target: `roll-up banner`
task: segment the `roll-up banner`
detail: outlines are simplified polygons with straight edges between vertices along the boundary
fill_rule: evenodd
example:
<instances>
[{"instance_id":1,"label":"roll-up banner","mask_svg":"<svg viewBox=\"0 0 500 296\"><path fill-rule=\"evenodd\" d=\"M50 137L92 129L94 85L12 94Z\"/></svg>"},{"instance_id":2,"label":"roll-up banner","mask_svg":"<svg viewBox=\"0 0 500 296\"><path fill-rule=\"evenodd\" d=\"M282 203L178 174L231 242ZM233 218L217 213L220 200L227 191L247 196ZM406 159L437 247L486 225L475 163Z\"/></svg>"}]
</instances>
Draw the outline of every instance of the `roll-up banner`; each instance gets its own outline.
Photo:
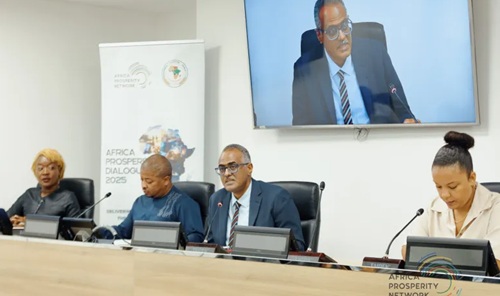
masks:
<instances>
[{"instance_id":1,"label":"roll-up banner","mask_svg":"<svg viewBox=\"0 0 500 296\"><path fill-rule=\"evenodd\" d=\"M135 199L142 194L140 175L140 167L143 160L155 153L162 154L170 160L173 170L172 181L187 180L203 180L204 162L204 96L205 76L204 41L192 40L188 41L176 41L100 44L102 108L101 135L101 175L100 194L96 194L96 201L110 191L112 196L100 204L100 225L114 225L120 223L127 215Z\"/></svg>"}]
</instances>

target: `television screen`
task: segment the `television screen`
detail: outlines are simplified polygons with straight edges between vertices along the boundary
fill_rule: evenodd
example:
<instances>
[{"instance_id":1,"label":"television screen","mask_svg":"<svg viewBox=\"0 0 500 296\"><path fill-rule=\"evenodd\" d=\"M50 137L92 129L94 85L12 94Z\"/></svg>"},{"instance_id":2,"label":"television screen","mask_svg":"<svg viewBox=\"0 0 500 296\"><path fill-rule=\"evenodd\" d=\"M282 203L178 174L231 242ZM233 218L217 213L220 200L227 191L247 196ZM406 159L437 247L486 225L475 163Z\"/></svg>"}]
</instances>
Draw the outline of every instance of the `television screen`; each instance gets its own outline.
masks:
<instances>
[{"instance_id":1,"label":"television screen","mask_svg":"<svg viewBox=\"0 0 500 296\"><path fill-rule=\"evenodd\" d=\"M254 120L255 128L301 127L367 127L445 125L471 125L479 123L475 78L474 49L472 22L472 5L470 0L413 0L409 1L391 0L358 0L328 1L315 13L316 0L245 0L246 21Z\"/></svg>"}]
</instances>

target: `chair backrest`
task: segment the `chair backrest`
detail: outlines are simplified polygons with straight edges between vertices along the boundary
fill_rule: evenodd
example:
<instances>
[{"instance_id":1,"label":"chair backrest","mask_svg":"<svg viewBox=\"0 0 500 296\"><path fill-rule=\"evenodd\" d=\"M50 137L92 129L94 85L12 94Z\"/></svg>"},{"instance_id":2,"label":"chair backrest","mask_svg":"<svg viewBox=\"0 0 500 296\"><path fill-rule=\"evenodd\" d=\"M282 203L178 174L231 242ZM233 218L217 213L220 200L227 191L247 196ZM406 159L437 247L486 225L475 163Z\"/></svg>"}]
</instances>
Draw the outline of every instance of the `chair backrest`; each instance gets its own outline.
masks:
<instances>
[{"instance_id":1,"label":"chair backrest","mask_svg":"<svg viewBox=\"0 0 500 296\"><path fill-rule=\"evenodd\" d=\"M379 23L375 22L359 22L352 24L352 34L357 37L367 38L379 41L383 44L387 50L387 45L385 31L383 25ZM317 38L315 29L311 29L304 32L301 37L301 55L308 51L314 49L322 48L322 46L319 42Z\"/></svg>"},{"instance_id":2,"label":"chair backrest","mask_svg":"<svg viewBox=\"0 0 500 296\"><path fill-rule=\"evenodd\" d=\"M71 191L75 194L80 206L82 212L84 211L93 205L95 201L94 184L93 179L83 178L64 178L60 180L60 188ZM82 218L94 218L94 209L90 209Z\"/></svg>"},{"instance_id":3,"label":"chair backrest","mask_svg":"<svg viewBox=\"0 0 500 296\"><path fill-rule=\"evenodd\" d=\"M484 186L490 191L500 193L500 182L484 182L480 184Z\"/></svg>"},{"instance_id":4,"label":"chair backrest","mask_svg":"<svg viewBox=\"0 0 500 296\"><path fill-rule=\"evenodd\" d=\"M311 182L297 181L277 181L270 183L281 187L289 192L299 212L303 234L306 246L307 247L310 242L312 251L316 252L318 247L320 224L320 213L317 211L319 199L319 185ZM312 238L317 214L318 214L317 220L318 224L315 231L315 240L311 242L311 238Z\"/></svg>"},{"instance_id":5,"label":"chair backrest","mask_svg":"<svg viewBox=\"0 0 500 296\"><path fill-rule=\"evenodd\" d=\"M179 181L174 183L174 186L192 198L199 204L201 215L202 221L205 227L208 213L209 200L210 196L214 193L215 189L215 185L213 183L190 181Z\"/></svg>"}]
</instances>

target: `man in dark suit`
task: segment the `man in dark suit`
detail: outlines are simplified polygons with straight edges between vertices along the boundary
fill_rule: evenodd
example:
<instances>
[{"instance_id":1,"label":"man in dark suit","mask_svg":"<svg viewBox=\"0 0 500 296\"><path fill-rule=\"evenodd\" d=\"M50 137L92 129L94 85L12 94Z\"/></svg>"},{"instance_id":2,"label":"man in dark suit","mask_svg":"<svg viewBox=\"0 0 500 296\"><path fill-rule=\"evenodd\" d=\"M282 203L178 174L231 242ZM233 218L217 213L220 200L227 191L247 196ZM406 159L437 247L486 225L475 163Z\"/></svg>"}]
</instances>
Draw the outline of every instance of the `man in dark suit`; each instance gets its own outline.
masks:
<instances>
[{"instance_id":1,"label":"man in dark suit","mask_svg":"<svg viewBox=\"0 0 500 296\"><path fill-rule=\"evenodd\" d=\"M385 47L381 42L356 36L342 0L318 0L315 6L316 34L319 41L323 46L319 46L304 53L294 65L293 98L293 125L362 124L405 123L415 123L416 120L409 108L402 86Z\"/></svg>"},{"instance_id":2,"label":"man in dark suit","mask_svg":"<svg viewBox=\"0 0 500 296\"><path fill-rule=\"evenodd\" d=\"M252 177L253 165L248 150L239 144L233 144L225 147L221 154L216 171L220 176L224 188L216 192L211 196L208 213L208 221L212 221L211 230L208 234L208 242L232 247L234 225L286 228L291 228L299 249L304 251L305 247L298 211L288 192L278 186L255 180Z\"/></svg>"}]
</instances>

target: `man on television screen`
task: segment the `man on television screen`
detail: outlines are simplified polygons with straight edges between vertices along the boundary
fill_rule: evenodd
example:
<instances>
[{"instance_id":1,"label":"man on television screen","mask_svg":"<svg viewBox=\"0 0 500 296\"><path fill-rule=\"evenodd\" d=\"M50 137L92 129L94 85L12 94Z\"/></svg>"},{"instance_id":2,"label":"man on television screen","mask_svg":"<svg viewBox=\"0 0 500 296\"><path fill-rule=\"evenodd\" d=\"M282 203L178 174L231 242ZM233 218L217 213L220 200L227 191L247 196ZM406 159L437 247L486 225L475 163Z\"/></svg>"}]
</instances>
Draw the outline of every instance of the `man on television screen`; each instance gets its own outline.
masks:
<instances>
[{"instance_id":1,"label":"man on television screen","mask_svg":"<svg viewBox=\"0 0 500 296\"><path fill-rule=\"evenodd\" d=\"M207 221L211 221L210 231L207 235L209 242L233 248L234 236L235 225L285 228L290 228L296 240L299 250L305 250L305 245L300 220L299 213L289 193L281 187L252 179L253 166L248 150L239 144L231 144L224 148L219 159L219 165L215 170L219 175L224 188L214 193L210 199Z\"/></svg>"},{"instance_id":2,"label":"man on television screen","mask_svg":"<svg viewBox=\"0 0 500 296\"><path fill-rule=\"evenodd\" d=\"M389 56L384 42L356 35L356 30L352 31L352 23L342 0L318 0L315 5L314 14L316 25L316 37L320 44L304 52L294 65L293 98L293 125L323 125L340 124L351 125L401 123L414 123L418 122L409 107L400 81Z\"/></svg>"}]
</instances>

